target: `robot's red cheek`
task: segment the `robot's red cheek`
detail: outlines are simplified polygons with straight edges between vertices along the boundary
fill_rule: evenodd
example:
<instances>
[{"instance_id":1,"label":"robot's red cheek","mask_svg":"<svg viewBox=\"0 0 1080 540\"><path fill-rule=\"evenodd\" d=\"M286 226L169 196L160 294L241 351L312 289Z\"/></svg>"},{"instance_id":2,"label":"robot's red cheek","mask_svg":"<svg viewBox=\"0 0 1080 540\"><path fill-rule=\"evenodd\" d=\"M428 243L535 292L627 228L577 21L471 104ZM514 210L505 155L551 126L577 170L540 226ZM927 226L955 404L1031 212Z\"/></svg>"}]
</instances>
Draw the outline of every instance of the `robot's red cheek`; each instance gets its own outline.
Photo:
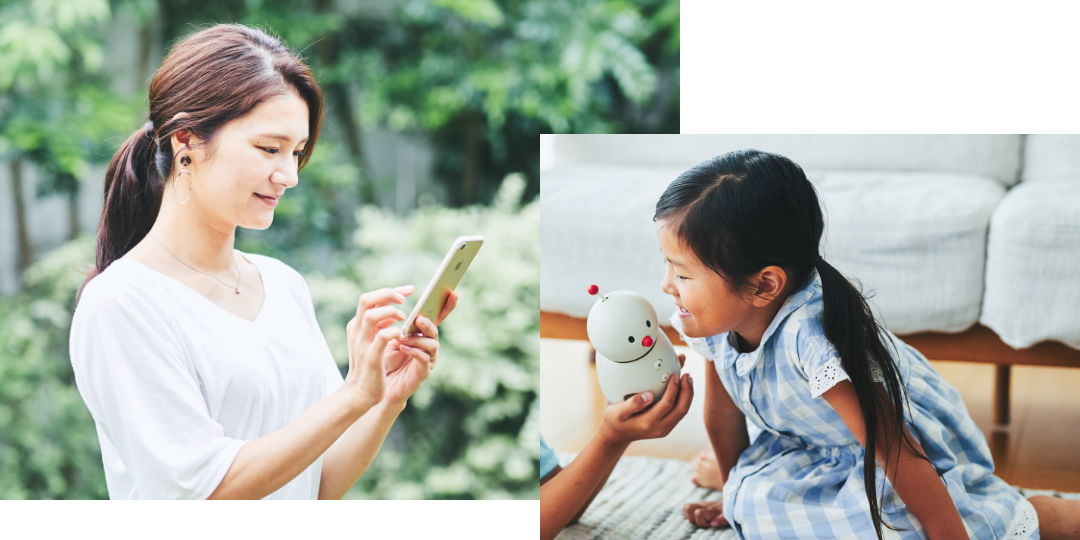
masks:
<instances>
[{"instance_id":1,"label":"robot's red cheek","mask_svg":"<svg viewBox=\"0 0 1080 540\"><path fill-rule=\"evenodd\" d=\"M653 341L651 337L650 336L646 336L642 341L643 346L647 347L651 347L653 345Z\"/></svg>"}]
</instances>

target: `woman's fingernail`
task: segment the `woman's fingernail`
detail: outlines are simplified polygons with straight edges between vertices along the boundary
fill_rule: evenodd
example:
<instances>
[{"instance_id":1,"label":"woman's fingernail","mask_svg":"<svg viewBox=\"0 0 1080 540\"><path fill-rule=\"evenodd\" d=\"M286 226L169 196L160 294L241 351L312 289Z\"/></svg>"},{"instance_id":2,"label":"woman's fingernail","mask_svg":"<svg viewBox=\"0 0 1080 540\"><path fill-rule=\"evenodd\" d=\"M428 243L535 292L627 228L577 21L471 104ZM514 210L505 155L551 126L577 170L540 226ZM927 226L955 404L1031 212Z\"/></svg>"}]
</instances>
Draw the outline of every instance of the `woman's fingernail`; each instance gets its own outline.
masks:
<instances>
[{"instance_id":1,"label":"woman's fingernail","mask_svg":"<svg viewBox=\"0 0 1080 540\"><path fill-rule=\"evenodd\" d=\"M404 295L400 294L396 294L395 297L398 302L404 302L405 298Z\"/></svg>"},{"instance_id":2,"label":"woman's fingernail","mask_svg":"<svg viewBox=\"0 0 1080 540\"><path fill-rule=\"evenodd\" d=\"M649 403L653 398L653 394L650 392L645 392L641 394L640 393L641 398L644 403Z\"/></svg>"},{"instance_id":3,"label":"woman's fingernail","mask_svg":"<svg viewBox=\"0 0 1080 540\"><path fill-rule=\"evenodd\" d=\"M719 521L718 519L714 519L711 523L710 521L710 526L712 526L714 527L719 525Z\"/></svg>"}]
</instances>

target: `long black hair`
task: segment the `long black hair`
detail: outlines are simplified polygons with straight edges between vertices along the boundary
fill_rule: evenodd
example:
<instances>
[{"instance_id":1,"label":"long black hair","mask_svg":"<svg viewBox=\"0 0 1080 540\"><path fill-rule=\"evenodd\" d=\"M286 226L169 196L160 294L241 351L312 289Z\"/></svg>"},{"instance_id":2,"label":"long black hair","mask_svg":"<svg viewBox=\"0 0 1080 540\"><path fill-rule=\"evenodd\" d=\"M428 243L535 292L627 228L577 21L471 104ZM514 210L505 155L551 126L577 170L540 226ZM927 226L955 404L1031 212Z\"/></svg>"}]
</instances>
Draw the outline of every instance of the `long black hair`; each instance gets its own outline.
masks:
<instances>
[{"instance_id":1,"label":"long black hair","mask_svg":"<svg viewBox=\"0 0 1080 540\"><path fill-rule=\"evenodd\" d=\"M668 186L656 205L654 220L663 220L700 261L723 279L732 290L747 296L756 289L752 279L767 266L780 266L794 283L806 283L815 268L821 279L824 308L821 316L825 335L836 349L856 393L864 421L865 434L864 482L875 530L882 539L880 504L875 494L877 432L880 420L884 427L886 449L896 448L897 467L900 447L893 442L903 441L913 453L933 464L904 434L904 405L907 398L899 370L886 344L892 344L860 290L817 254L825 224L815 188L799 165L780 155L748 149L717 156L686 171ZM872 362L880 368L888 396L881 395L871 376ZM886 475L892 454L887 452Z\"/></svg>"}]
</instances>

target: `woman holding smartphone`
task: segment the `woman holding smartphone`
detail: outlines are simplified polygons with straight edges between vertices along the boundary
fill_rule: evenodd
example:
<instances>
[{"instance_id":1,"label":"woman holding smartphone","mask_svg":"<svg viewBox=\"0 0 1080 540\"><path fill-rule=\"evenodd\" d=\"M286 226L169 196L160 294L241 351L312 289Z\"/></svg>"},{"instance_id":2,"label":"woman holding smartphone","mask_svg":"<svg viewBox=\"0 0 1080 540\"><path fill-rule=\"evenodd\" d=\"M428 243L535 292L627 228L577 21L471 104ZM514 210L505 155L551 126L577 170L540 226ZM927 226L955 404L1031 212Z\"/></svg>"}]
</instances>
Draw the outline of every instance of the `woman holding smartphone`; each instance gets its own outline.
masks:
<instances>
[{"instance_id":1,"label":"woman holding smartphone","mask_svg":"<svg viewBox=\"0 0 1080 540\"><path fill-rule=\"evenodd\" d=\"M361 294L356 316L348 323L349 371L343 379L316 321L310 294L301 275L278 260L233 249L236 226L261 230L270 226L277 201L298 182L297 174L310 157L319 132L323 97L307 66L280 41L256 29L230 23L204 29L175 44L150 84L149 121L124 142L109 165L97 242L96 268L81 288L71 328L70 353L78 388L97 425L110 498L264 498L287 499L341 498L371 464L396 417L435 364L439 347L437 327L453 308L457 297L451 294L436 320L418 318L420 334L404 337L392 324L406 317L395 306L413 292L411 285Z\"/></svg>"}]
</instances>

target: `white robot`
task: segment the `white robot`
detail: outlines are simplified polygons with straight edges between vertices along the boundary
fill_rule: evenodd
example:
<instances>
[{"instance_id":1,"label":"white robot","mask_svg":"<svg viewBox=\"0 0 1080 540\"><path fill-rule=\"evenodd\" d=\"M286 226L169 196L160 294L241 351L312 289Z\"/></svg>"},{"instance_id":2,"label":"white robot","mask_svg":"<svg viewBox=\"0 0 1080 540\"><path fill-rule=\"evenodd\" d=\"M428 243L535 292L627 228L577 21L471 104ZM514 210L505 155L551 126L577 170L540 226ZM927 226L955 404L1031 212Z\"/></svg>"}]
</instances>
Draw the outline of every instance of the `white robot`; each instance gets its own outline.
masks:
<instances>
[{"instance_id":1,"label":"white robot","mask_svg":"<svg viewBox=\"0 0 1080 540\"><path fill-rule=\"evenodd\" d=\"M596 351L596 368L601 389L609 402L618 403L644 391L653 391L654 401L660 401L670 377L680 377L680 367L675 350L664 332L660 330L655 310L645 298L638 294L628 291L614 291L600 297L591 309L587 321L587 331L589 339ZM592 285L589 289L590 294L596 295L599 287Z\"/></svg>"}]
</instances>

